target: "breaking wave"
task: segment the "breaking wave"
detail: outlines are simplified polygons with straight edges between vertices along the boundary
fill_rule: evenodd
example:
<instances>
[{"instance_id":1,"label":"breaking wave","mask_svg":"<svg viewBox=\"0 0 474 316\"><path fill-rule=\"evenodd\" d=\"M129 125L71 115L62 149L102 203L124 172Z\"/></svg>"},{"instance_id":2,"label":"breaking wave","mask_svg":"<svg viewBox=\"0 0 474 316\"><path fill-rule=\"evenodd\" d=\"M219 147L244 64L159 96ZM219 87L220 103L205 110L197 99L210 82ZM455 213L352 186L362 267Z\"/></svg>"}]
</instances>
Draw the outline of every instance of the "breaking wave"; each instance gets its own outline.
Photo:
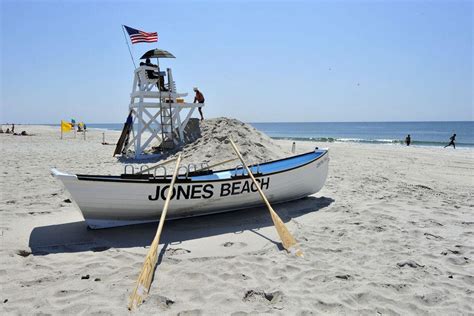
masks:
<instances>
[{"instance_id":1,"label":"breaking wave","mask_svg":"<svg viewBox=\"0 0 474 316\"><path fill-rule=\"evenodd\" d=\"M350 138L344 138L322 137L273 137L271 138L285 140L304 141L308 141L338 143L353 143L376 144L383 144L404 145L404 141L395 139L372 139ZM422 141L415 141L417 140L411 142L411 145L425 146L436 147L441 147L446 146L448 142ZM458 143L457 141L456 146L459 147L463 147L474 148L474 144L468 143Z\"/></svg>"}]
</instances>

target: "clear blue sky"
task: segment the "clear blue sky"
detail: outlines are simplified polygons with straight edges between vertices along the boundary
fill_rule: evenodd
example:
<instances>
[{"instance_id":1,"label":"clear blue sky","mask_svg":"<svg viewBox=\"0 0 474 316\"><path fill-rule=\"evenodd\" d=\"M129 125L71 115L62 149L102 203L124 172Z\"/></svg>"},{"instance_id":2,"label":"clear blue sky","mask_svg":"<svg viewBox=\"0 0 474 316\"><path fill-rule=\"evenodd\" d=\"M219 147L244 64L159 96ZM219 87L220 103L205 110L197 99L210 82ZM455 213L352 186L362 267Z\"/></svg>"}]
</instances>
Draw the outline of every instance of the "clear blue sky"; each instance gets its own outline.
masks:
<instances>
[{"instance_id":1,"label":"clear blue sky","mask_svg":"<svg viewBox=\"0 0 474 316\"><path fill-rule=\"evenodd\" d=\"M287 1L129 1L1 1L1 106L0 121L23 123L55 123L72 117L91 123L107 123L124 122L127 113L133 68L121 28L121 24L148 31L158 31L159 43L133 45L133 52L136 58L149 49L158 47L171 51L178 59L165 61L163 66L172 66L179 91L192 93L192 86L200 87L208 101L204 110L206 117L231 116L247 122L280 121L388 121L473 120L473 1Z\"/></svg>"}]
</instances>

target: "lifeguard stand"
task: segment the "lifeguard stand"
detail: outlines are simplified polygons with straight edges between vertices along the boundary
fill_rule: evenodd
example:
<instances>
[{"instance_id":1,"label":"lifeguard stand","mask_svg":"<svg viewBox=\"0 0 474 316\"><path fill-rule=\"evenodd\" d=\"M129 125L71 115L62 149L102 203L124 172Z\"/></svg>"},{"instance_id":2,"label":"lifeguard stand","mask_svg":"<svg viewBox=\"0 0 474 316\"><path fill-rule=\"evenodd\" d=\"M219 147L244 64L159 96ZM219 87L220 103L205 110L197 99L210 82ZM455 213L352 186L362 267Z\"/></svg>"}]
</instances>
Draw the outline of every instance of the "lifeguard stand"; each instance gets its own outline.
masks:
<instances>
[{"instance_id":1,"label":"lifeguard stand","mask_svg":"<svg viewBox=\"0 0 474 316\"><path fill-rule=\"evenodd\" d=\"M145 53L140 59L156 59L156 66L148 66L143 62L134 72L134 77L129 109L130 113L114 153L123 155L132 156L136 159L148 158L154 155L145 152L155 139L159 145L155 147L155 154L159 155L166 151L174 148L185 140L184 130L195 109L205 104L185 103L183 97L187 97L188 93L178 93L171 69L167 67L166 72L160 71L159 58L176 58L172 54L164 50L154 49Z\"/></svg>"}]
</instances>

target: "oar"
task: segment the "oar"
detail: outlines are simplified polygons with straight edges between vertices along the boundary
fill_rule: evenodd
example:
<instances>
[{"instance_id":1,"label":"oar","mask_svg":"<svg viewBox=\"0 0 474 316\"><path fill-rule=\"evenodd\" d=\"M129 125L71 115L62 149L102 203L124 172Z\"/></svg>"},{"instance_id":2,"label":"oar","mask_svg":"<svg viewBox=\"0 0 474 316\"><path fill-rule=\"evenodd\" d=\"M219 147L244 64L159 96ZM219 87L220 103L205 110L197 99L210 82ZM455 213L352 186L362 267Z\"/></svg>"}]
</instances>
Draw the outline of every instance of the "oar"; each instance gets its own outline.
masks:
<instances>
[{"instance_id":1,"label":"oar","mask_svg":"<svg viewBox=\"0 0 474 316\"><path fill-rule=\"evenodd\" d=\"M240 159L238 158L231 158L233 159L229 159L212 165L201 168L197 170L196 171L196 172L204 170L208 170L217 166L222 165L226 163L230 163L231 162Z\"/></svg>"},{"instance_id":2,"label":"oar","mask_svg":"<svg viewBox=\"0 0 474 316\"><path fill-rule=\"evenodd\" d=\"M259 184L254 177L251 171L246 164L243 158L234 142L229 138L231 144L235 152L244 166L253 182L257 188L260 195L267 207L270 212L274 225L279 235L282 242L284 248L289 252L298 256L303 257L303 252L299 248L298 244L294 238L288 230L285 225L281 219L277 214L272 207L261 189Z\"/></svg>"},{"instance_id":3,"label":"oar","mask_svg":"<svg viewBox=\"0 0 474 316\"><path fill-rule=\"evenodd\" d=\"M171 198L181 159L181 153L177 159L177 160L174 172L168 191L156 234L146 257L136 285L130 297L129 310L132 310L136 306L140 305L149 292L157 260L159 242L167 212L169 203Z\"/></svg>"},{"instance_id":4,"label":"oar","mask_svg":"<svg viewBox=\"0 0 474 316\"><path fill-rule=\"evenodd\" d=\"M142 170L136 173L137 174L142 174L149 171L153 170L159 167L167 164L176 160L178 159L176 158L174 158L169 160L158 164L144 170Z\"/></svg>"}]
</instances>

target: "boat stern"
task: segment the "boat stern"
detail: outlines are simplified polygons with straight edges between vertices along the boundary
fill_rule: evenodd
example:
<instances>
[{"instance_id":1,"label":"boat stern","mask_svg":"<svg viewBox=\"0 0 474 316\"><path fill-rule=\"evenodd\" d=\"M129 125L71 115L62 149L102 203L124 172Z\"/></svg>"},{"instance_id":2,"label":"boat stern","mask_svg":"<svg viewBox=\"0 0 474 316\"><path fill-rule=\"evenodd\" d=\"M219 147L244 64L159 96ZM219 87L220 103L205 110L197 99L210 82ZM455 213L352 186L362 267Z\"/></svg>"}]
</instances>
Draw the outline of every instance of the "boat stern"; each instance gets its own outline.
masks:
<instances>
[{"instance_id":1,"label":"boat stern","mask_svg":"<svg viewBox=\"0 0 474 316\"><path fill-rule=\"evenodd\" d=\"M329 148L320 148L316 147L314 152L322 154L321 155L321 156L317 161L315 165L316 169L315 171L317 175L314 182L316 187L316 192L320 191L323 187L326 181L328 175L329 169L329 163L330 159L329 154Z\"/></svg>"},{"instance_id":2,"label":"boat stern","mask_svg":"<svg viewBox=\"0 0 474 316\"><path fill-rule=\"evenodd\" d=\"M78 178L74 175L68 174L64 172L62 172L55 168L52 168L50 171L52 176L57 178L66 177L74 177Z\"/></svg>"}]
</instances>

